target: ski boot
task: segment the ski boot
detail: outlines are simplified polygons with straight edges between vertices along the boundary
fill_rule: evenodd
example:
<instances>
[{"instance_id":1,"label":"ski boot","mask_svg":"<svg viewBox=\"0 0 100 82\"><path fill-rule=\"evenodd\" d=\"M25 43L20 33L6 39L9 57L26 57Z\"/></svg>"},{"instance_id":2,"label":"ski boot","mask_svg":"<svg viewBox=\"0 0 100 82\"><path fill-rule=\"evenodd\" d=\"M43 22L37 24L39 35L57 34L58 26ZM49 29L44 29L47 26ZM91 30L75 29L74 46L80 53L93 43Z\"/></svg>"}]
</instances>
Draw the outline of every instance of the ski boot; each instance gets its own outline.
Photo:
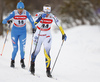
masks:
<instances>
[{"instance_id":1,"label":"ski boot","mask_svg":"<svg viewBox=\"0 0 100 82\"><path fill-rule=\"evenodd\" d=\"M23 68L25 68L24 59L22 59L20 61L22 69Z\"/></svg>"},{"instance_id":2,"label":"ski boot","mask_svg":"<svg viewBox=\"0 0 100 82\"><path fill-rule=\"evenodd\" d=\"M47 68L46 71L47 77L48 77L52 78L51 71L50 73L50 68Z\"/></svg>"},{"instance_id":3,"label":"ski boot","mask_svg":"<svg viewBox=\"0 0 100 82\"><path fill-rule=\"evenodd\" d=\"M31 61L30 71L34 76L35 70L35 63Z\"/></svg>"},{"instance_id":4,"label":"ski boot","mask_svg":"<svg viewBox=\"0 0 100 82\"><path fill-rule=\"evenodd\" d=\"M15 61L13 60L11 60L11 65L9 66L14 68L15 67L14 63L15 65Z\"/></svg>"}]
</instances>

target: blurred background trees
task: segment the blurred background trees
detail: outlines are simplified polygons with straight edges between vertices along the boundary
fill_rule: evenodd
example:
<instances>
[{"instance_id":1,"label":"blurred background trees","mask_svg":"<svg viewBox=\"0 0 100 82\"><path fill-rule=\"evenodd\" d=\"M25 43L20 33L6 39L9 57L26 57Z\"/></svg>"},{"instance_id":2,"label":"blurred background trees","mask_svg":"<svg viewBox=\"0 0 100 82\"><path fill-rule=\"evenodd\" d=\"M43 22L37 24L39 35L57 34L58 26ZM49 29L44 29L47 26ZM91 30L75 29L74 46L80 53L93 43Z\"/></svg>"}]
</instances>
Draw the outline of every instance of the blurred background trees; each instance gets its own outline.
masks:
<instances>
[{"instance_id":1,"label":"blurred background trees","mask_svg":"<svg viewBox=\"0 0 100 82\"><path fill-rule=\"evenodd\" d=\"M2 11L3 13L2 4L2 0L0 0L0 35L4 34L3 33L3 29L2 22L3 15Z\"/></svg>"},{"instance_id":2,"label":"blurred background trees","mask_svg":"<svg viewBox=\"0 0 100 82\"><path fill-rule=\"evenodd\" d=\"M100 22L99 17L100 19L99 13L100 15L100 7L99 3L100 5L100 0L64 0L63 5L62 7L61 5L61 10L60 14L62 17L62 22L66 23L68 28L72 27L76 25L76 26L79 25L89 24L92 25L99 24Z\"/></svg>"},{"instance_id":3,"label":"blurred background trees","mask_svg":"<svg viewBox=\"0 0 100 82\"><path fill-rule=\"evenodd\" d=\"M60 22L66 25L66 28L70 28L75 26L88 24L92 25L99 24L100 22L100 0L22 0L20 1L24 2L25 6L26 11L27 10L33 15L37 12L42 10L43 5L46 4L50 4L52 6L52 10L53 14L56 14L59 19L61 19L62 22ZM17 3L21 0L0 0L0 36L3 32L3 28L2 23L3 16L8 15L8 13L9 13L15 9L16 9L16 7Z\"/></svg>"}]
</instances>

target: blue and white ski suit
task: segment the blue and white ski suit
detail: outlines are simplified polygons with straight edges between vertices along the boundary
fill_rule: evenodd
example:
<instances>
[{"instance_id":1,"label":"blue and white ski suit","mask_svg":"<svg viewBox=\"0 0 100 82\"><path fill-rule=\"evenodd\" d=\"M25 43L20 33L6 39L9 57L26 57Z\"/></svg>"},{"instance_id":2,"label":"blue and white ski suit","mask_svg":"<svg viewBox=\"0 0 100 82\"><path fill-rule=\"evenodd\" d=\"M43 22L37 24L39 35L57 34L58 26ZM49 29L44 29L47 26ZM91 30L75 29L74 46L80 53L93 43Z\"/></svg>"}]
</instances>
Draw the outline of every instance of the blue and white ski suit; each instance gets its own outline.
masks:
<instances>
[{"instance_id":1,"label":"blue and white ski suit","mask_svg":"<svg viewBox=\"0 0 100 82\"><path fill-rule=\"evenodd\" d=\"M49 16L46 17L41 19L36 26L37 26L37 29L34 35L33 42L33 52L31 58L32 62L35 62L36 57L40 51L41 46L43 43L44 47L44 53L46 60L45 59L46 63L46 68L50 68L51 60L50 53L52 40L51 31L51 26L53 22L58 26L63 36L65 34L63 28L62 28L58 19L58 18L51 13L50 12ZM35 16L34 20L35 18L36 22L38 18L39 21L40 16L45 13L43 12L38 12ZM39 36L39 40L38 38Z\"/></svg>"},{"instance_id":2,"label":"blue and white ski suit","mask_svg":"<svg viewBox=\"0 0 100 82\"><path fill-rule=\"evenodd\" d=\"M11 38L13 46L12 59L13 60L15 60L15 57L17 53L18 49L18 40L19 38L20 46L20 51L21 59L24 59L25 51L26 37L26 19L28 18L32 25L32 28L35 28L34 22L29 12L25 10L24 9L21 15L20 13L19 15L18 10L14 10L14 11L10 13L10 15L4 20L8 20L7 21L12 18L13 18L14 22L11 32Z\"/></svg>"}]
</instances>

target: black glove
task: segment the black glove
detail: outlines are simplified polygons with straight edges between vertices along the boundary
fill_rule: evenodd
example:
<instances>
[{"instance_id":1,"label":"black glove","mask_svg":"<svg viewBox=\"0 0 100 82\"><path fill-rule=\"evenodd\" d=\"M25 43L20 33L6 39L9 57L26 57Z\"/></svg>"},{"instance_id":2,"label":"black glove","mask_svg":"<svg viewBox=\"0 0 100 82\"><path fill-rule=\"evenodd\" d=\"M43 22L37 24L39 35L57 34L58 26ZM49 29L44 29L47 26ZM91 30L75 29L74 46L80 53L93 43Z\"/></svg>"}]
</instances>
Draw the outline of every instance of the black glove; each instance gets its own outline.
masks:
<instances>
[{"instance_id":1,"label":"black glove","mask_svg":"<svg viewBox=\"0 0 100 82\"><path fill-rule=\"evenodd\" d=\"M8 22L7 20L8 24L12 23L12 20L8 20Z\"/></svg>"},{"instance_id":2,"label":"black glove","mask_svg":"<svg viewBox=\"0 0 100 82\"><path fill-rule=\"evenodd\" d=\"M66 42L67 37L65 33L63 36L62 34L62 40L65 40Z\"/></svg>"},{"instance_id":3,"label":"black glove","mask_svg":"<svg viewBox=\"0 0 100 82\"><path fill-rule=\"evenodd\" d=\"M36 31L35 27L34 29L33 27L32 32L35 33Z\"/></svg>"}]
</instances>

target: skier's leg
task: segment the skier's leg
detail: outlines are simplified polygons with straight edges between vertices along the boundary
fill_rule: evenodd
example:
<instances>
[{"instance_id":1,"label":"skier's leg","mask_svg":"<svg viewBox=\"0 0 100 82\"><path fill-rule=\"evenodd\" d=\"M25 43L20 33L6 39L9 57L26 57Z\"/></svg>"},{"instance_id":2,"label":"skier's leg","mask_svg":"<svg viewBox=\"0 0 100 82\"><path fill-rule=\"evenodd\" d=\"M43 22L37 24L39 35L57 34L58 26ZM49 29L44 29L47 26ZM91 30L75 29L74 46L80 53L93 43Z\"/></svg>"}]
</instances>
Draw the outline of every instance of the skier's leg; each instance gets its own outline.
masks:
<instances>
[{"instance_id":1,"label":"skier's leg","mask_svg":"<svg viewBox=\"0 0 100 82\"><path fill-rule=\"evenodd\" d=\"M51 59L50 56L51 42L52 38L51 40L51 37L47 37L43 43L44 47L44 52L46 60L46 68L50 67L48 68L50 68Z\"/></svg>"},{"instance_id":2,"label":"skier's leg","mask_svg":"<svg viewBox=\"0 0 100 82\"><path fill-rule=\"evenodd\" d=\"M20 51L21 59L24 59L25 51L26 39L26 33L23 33L23 34L19 36L20 46Z\"/></svg>"},{"instance_id":3,"label":"skier's leg","mask_svg":"<svg viewBox=\"0 0 100 82\"><path fill-rule=\"evenodd\" d=\"M16 34L11 32L11 38L13 46L12 58L10 59L12 59L11 62L11 67L14 67L15 60L14 62L18 49L18 35L16 35Z\"/></svg>"},{"instance_id":4,"label":"skier's leg","mask_svg":"<svg viewBox=\"0 0 100 82\"><path fill-rule=\"evenodd\" d=\"M48 37L47 37L43 43L44 45L44 51L46 64L46 72L48 77L52 77L51 72L50 74L50 69L51 59L50 54L51 44L51 40L52 40L50 36Z\"/></svg>"},{"instance_id":5,"label":"skier's leg","mask_svg":"<svg viewBox=\"0 0 100 82\"><path fill-rule=\"evenodd\" d=\"M11 38L13 46L12 59L13 60L15 60L15 57L18 50L18 36L13 34L11 34Z\"/></svg>"},{"instance_id":6,"label":"skier's leg","mask_svg":"<svg viewBox=\"0 0 100 82\"><path fill-rule=\"evenodd\" d=\"M37 56L39 52L43 41L42 42L43 38L41 37L39 37L39 40L38 37L39 36L35 36L33 39L33 52L31 58L32 62L35 62L36 56ZM38 40L38 41L37 43L37 38ZM36 47L36 45L37 45L37 46Z\"/></svg>"},{"instance_id":7,"label":"skier's leg","mask_svg":"<svg viewBox=\"0 0 100 82\"><path fill-rule=\"evenodd\" d=\"M24 60L25 50L26 38L26 32L24 33L23 34L19 36L20 45L20 49L21 61L20 61L22 69L23 68L25 68Z\"/></svg>"},{"instance_id":8,"label":"skier's leg","mask_svg":"<svg viewBox=\"0 0 100 82\"><path fill-rule=\"evenodd\" d=\"M39 37L39 40L37 35L39 34L35 35L35 37L33 39L33 52L31 58L31 63L30 70L33 75L35 72L35 61L36 57L38 54L40 50L42 42L43 42L43 37ZM37 46L36 47L36 45L37 45Z\"/></svg>"}]
</instances>

